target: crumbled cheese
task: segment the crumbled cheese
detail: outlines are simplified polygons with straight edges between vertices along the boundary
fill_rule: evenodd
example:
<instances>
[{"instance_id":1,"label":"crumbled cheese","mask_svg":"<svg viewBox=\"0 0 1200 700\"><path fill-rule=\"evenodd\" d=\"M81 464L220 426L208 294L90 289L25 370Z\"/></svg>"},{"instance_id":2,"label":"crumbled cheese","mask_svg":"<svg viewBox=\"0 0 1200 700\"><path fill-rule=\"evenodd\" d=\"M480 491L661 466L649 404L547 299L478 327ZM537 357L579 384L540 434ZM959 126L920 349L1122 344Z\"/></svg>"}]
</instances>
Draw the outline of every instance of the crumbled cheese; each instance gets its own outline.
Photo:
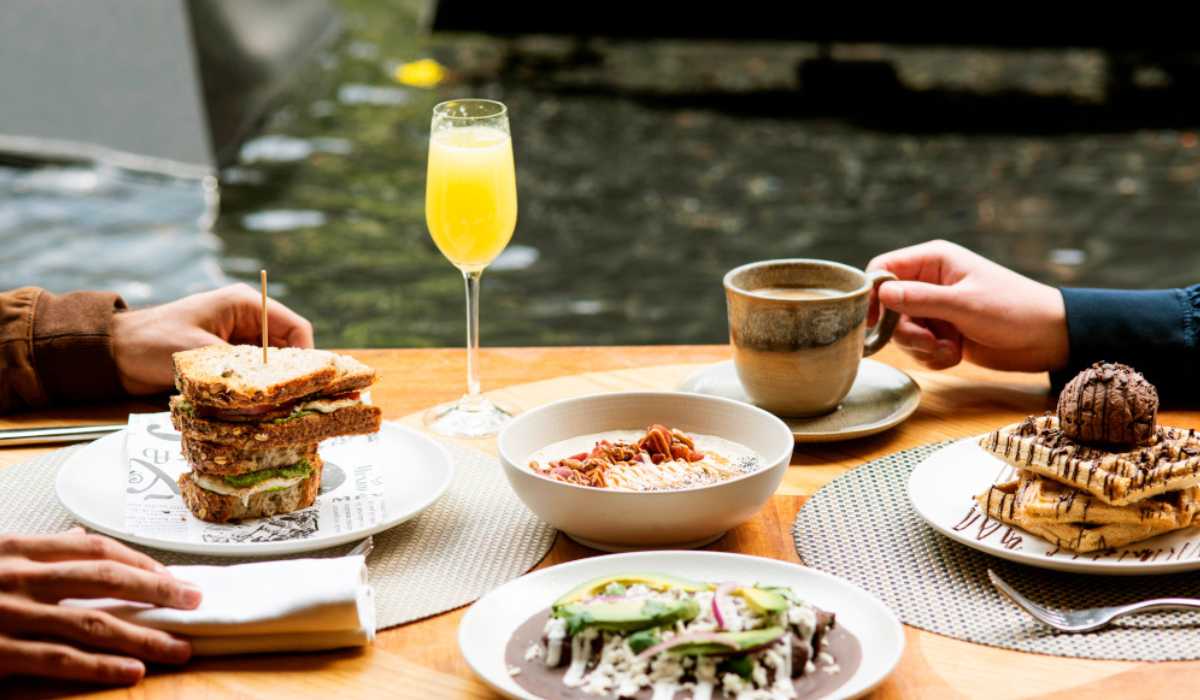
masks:
<instances>
[{"instance_id":1,"label":"crumbled cheese","mask_svg":"<svg viewBox=\"0 0 1200 700\"><path fill-rule=\"evenodd\" d=\"M697 659L694 673L696 680L692 690L692 700L711 700L714 688L718 682L716 675L717 660L711 657L703 657Z\"/></svg>"},{"instance_id":2,"label":"crumbled cheese","mask_svg":"<svg viewBox=\"0 0 1200 700\"><path fill-rule=\"evenodd\" d=\"M651 700L673 700L679 687L677 682L669 680L661 680L655 682L653 686L653 692Z\"/></svg>"},{"instance_id":3,"label":"crumbled cheese","mask_svg":"<svg viewBox=\"0 0 1200 700\"><path fill-rule=\"evenodd\" d=\"M510 676L516 676L521 673L521 669L516 666L508 666L507 670Z\"/></svg>"},{"instance_id":4,"label":"crumbled cheese","mask_svg":"<svg viewBox=\"0 0 1200 700\"><path fill-rule=\"evenodd\" d=\"M752 666L751 679L756 687L765 687L768 683L766 667L762 663L755 659Z\"/></svg>"},{"instance_id":5,"label":"crumbled cheese","mask_svg":"<svg viewBox=\"0 0 1200 700\"><path fill-rule=\"evenodd\" d=\"M767 656L775 670L775 676L773 688L777 695L787 698L795 697L795 690L792 680L792 655L791 634L785 634L780 641L775 645Z\"/></svg>"},{"instance_id":6,"label":"crumbled cheese","mask_svg":"<svg viewBox=\"0 0 1200 700\"><path fill-rule=\"evenodd\" d=\"M547 639L547 644L545 660L545 665L550 668L557 667L562 659L562 649L566 635L566 623L564 619L551 617L544 629Z\"/></svg>"},{"instance_id":7,"label":"crumbled cheese","mask_svg":"<svg viewBox=\"0 0 1200 700\"><path fill-rule=\"evenodd\" d=\"M840 667L832 655L823 651L818 655L817 659L822 665L822 670L828 674L835 674L840 671Z\"/></svg>"},{"instance_id":8,"label":"crumbled cheese","mask_svg":"<svg viewBox=\"0 0 1200 700\"><path fill-rule=\"evenodd\" d=\"M788 623L797 628L798 636L806 641L811 638L816 628L817 620L816 614L812 607L806 604L790 605L787 615Z\"/></svg>"},{"instance_id":9,"label":"crumbled cheese","mask_svg":"<svg viewBox=\"0 0 1200 700\"><path fill-rule=\"evenodd\" d=\"M750 684L740 676L734 673L727 672L721 678L722 690L728 695L735 696L746 690L751 688Z\"/></svg>"},{"instance_id":10,"label":"crumbled cheese","mask_svg":"<svg viewBox=\"0 0 1200 700\"><path fill-rule=\"evenodd\" d=\"M569 687L578 687L583 685L585 681L584 676L587 665L591 658L592 648L592 642L600 632L596 629L588 627L582 630L571 638L572 652L571 664L563 677L562 682Z\"/></svg>"}]
</instances>

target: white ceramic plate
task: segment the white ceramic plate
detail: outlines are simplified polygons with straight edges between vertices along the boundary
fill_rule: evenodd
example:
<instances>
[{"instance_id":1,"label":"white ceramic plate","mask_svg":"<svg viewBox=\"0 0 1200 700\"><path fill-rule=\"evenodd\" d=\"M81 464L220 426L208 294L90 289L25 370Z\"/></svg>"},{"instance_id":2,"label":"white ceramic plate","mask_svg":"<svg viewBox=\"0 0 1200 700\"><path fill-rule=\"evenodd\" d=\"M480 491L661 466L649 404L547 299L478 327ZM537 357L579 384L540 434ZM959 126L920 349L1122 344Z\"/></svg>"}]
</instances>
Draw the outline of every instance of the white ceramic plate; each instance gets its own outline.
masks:
<instances>
[{"instance_id":1,"label":"white ceramic plate","mask_svg":"<svg viewBox=\"0 0 1200 700\"><path fill-rule=\"evenodd\" d=\"M874 596L848 582L810 568L766 558L717 552L660 551L609 555L580 560L533 572L491 591L472 606L464 616L459 627L459 647L471 668L489 685L511 699L538 700L518 685L508 674L504 658L505 647L515 628L577 584L602 575L632 571L654 571L708 581L738 581L800 587L812 603L837 615L837 624L852 633L862 645L863 660L858 670L830 698L860 697L880 684L898 663L904 646L904 632L896 615Z\"/></svg>"},{"instance_id":2,"label":"white ceramic plate","mask_svg":"<svg viewBox=\"0 0 1200 700\"><path fill-rule=\"evenodd\" d=\"M1107 552L1082 554L1057 549L1052 543L1017 528L1012 528L982 515L972 499L992 484L1009 479L1013 472L1011 467L979 446L975 437L951 444L931 455L913 470L908 483L909 498L914 508L935 530L965 545L998 557L1042 568L1093 574L1124 575L1157 574L1200 569L1200 530L1187 528Z\"/></svg>"},{"instance_id":3,"label":"white ceramic plate","mask_svg":"<svg viewBox=\"0 0 1200 700\"><path fill-rule=\"evenodd\" d=\"M56 492L61 503L79 522L99 532L137 544L170 551L217 556L264 556L310 551L354 541L395 526L415 516L433 504L449 487L454 475L454 466L446 450L428 437L407 428L384 422L377 441L368 444L324 444L321 449L322 460L335 464L346 449L371 449L373 462L384 470L384 518L373 525L331 534L318 533L310 537L261 542L195 542L185 538L151 537L127 530L125 520L125 492L128 470L125 453L125 431L106 436L73 453L59 470L56 480Z\"/></svg>"}]
</instances>

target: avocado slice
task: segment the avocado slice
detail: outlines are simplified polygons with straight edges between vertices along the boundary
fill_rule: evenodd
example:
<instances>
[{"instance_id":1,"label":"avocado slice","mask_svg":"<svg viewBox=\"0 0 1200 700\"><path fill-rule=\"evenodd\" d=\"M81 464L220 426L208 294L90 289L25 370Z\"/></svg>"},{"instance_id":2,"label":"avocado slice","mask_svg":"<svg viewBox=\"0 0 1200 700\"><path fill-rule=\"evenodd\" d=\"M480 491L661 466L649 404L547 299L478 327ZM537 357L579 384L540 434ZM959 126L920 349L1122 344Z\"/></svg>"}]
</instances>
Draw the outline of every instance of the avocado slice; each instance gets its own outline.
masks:
<instances>
[{"instance_id":1,"label":"avocado slice","mask_svg":"<svg viewBox=\"0 0 1200 700\"><path fill-rule=\"evenodd\" d=\"M743 598L752 610L761 615L786 611L789 606L788 601L780 594L770 590L754 587L744 587L736 590L734 594Z\"/></svg>"},{"instance_id":2,"label":"avocado slice","mask_svg":"<svg viewBox=\"0 0 1200 700\"><path fill-rule=\"evenodd\" d=\"M777 626L760 629L737 632L720 633L713 642L699 642L679 645L671 648L670 652L678 655L689 656L701 656L739 654L748 653L769 645L784 635L785 631L782 627Z\"/></svg>"},{"instance_id":3,"label":"avocado slice","mask_svg":"<svg viewBox=\"0 0 1200 700\"><path fill-rule=\"evenodd\" d=\"M570 603L554 610L554 616L566 620L568 634L573 635L582 629L589 627L613 631L631 631L673 624L677 621L687 621L695 618L699 613L699 604L693 600L663 601L645 598L628 598L614 601L598 601Z\"/></svg>"},{"instance_id":4,"label":"avocado slice","mask_svg":"<svg viewBox=\"0 0 1200 700\"><path fill-rule=\"evenodd\" d=\"M710 585L664 574L646 572L619 574L594 579L582 584L556 600L553 606L555 610L567 604L574 603L599 594L612 583L627 586L641 584L658 591L677 589L689 592L696 592L709 589Z\"/></svg>"}]
</instances>

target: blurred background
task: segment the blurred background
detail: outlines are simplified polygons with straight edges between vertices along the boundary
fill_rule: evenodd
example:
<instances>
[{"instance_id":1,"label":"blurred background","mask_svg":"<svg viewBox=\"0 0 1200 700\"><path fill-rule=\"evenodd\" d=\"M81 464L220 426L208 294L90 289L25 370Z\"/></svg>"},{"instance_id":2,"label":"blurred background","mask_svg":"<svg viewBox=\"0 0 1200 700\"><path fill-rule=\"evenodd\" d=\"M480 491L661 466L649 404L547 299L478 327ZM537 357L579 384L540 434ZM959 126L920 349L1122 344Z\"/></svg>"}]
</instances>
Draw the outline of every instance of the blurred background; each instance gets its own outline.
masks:
<instances>
[{"instance_id":1,"label":"blurred background","mask_svg":"<svg viewBox=\"0 0 1200 700\"><path fill-rule=\"evenodd\" d=\"M521 211L514 240L483 277L484 345L708 343L727 339L721 275L734 265L769 257L821 257L863 266L879 252L934 238L947 238L1056 286L1162 287L1200 282L1200 196L1198 54L1116 24L1094 34L1047 24L1034 35L975 23L938 30L832 21L794 30L765 3L723 4L723 14L658 22L629 2L583 11L562 6L409 0L14 1L0 30L0 74L8 97L0 107L0 285L111 289L142 306L271 271L272 294L315 322L319 345L333 347L458 346L463 342L462 279L433 246L424 224L424 174L431 107L446 98L474 96L503 100L510 109Z\"/></svg>"}]
</instances>

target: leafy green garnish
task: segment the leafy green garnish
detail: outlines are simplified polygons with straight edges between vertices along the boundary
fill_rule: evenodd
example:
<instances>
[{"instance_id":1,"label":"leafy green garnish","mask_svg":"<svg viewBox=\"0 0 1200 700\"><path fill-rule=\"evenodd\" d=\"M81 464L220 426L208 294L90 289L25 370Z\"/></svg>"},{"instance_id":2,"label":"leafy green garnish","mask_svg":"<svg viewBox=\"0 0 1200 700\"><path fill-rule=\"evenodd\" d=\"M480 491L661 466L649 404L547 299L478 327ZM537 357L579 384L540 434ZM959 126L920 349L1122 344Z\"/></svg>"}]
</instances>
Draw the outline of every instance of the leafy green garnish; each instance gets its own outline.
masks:
<instances>
[{"instance_id":1,"label":"leafy green garnish","mask_svg":"<svg viewBox=\"0 0 1200 700\"><path fill-rule=\"evenodd\" d=\"M224 481L231 486L238 488L249 487L267 480L276 478L289 479L299 477L306 477L312 472L312 468L306 459L302 459L294 465L283 467L262 470L236 475L225 476Z\"/></svg>"},{"instance_id":2,"label":"leafy green garnish","mask_svg":"<svg viewBox=\"0 0 1200 700\"><path fill-rule=\"evenodd\" d=\"M747 653L743 655L730 657L721 662L718 667L718 673L731 672L745 679L749 679L753 671L753 662Z\"/></svg>"},{"instance_id":3,"label":"leafy green garnish","mask_svg":"<svg viewBox=\"0 0 1200 700\"><path fill-rule=\"evenodd\" d=\"M660 637L658 630L654 628L639 631L629 636L628 642L633 653L637 654L659 643Z\"/></svg>"},{"instance_id":4,"label":"leafy green garnish","mask_svg":"<svg viewBox=\"0 0 1200 700\"><path fill-rule=\"evenodd\" d=\"M567 629L567 635L573 636L585 628L594 621L593 616L585 609L579 606L571 606L571 608L560 612L558 616L565 620Z\"/></svg>"}]
</instances>

